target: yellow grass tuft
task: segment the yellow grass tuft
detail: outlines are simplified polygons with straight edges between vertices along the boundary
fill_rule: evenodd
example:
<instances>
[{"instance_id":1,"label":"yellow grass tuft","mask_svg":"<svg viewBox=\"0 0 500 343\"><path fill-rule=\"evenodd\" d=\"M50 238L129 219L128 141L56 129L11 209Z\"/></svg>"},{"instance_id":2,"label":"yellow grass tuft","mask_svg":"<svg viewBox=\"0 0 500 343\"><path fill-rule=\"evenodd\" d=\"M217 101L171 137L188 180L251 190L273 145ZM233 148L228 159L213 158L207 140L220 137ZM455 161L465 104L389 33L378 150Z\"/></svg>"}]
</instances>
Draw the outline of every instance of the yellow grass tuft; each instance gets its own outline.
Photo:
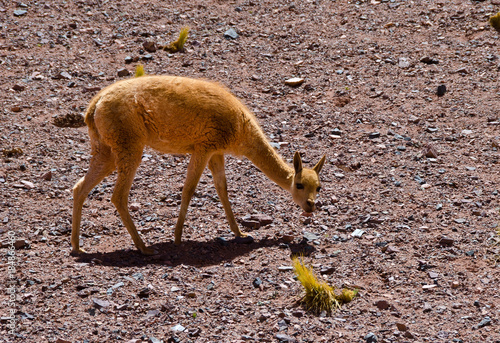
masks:
<instances>
[{"instance_id":1,"label":"yellow grass tuft","mask_svg":"<svg viewBox=\"0 0 500 343\"><path fill-rule=\"evenodd\" d=\"M185 42L187 41L189 31L189 27L184 27L180 32L178 39L175 41L170 43L170 44L163 47L164 50L167 50L172 53L178 52L183 50Z\"/></svg>"},{"instance_id":2,"label":"yellow grass tuft","mask_svg":"<svg viewBox=\"0 0 500 343\"><path fill-rule=\"evenodd\" d=\"M500 32L500 12L495 15L490 17L489 20L490 25L497 31Z\"/></svg>"},{"instance_id":3,"label":"yellow grass tuft","mask_svg":"<svg viewBox=\"0 0 500 343\"><path fill-rule=\"evenodd\" d=\"M145 75L144 66L142 64L138 64L136 67L135 72L135 77L139 77Z\"/></svg>"},{"instance_id":4,"label":"yellow grass tuft","mask_svg":"<svg viewBox=\"0 0 500 343\"><path fill-rule=\"evenodd\" d=\"M357 290L353 290L343 289L340 295L335 294L335 289L323 281L319 281L310 267L306 267L298 258L294 258L293 263L294 271L298 279L304 287L305 294L302 300L306 308L306 309L318 314L324 311L328 314L330 314L340 307L343 304L352 301L357 294Z\"/></svg>"}]
</instances>

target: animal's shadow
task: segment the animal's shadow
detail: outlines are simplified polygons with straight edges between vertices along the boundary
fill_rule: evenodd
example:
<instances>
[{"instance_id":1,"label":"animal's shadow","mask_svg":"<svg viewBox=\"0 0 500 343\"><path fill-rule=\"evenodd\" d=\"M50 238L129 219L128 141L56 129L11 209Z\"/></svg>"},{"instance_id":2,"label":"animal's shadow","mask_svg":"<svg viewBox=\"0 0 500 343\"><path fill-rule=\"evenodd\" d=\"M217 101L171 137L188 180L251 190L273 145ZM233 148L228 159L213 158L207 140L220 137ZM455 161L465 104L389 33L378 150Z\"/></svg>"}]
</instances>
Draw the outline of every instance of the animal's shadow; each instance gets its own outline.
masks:
<instances>
[{"instance_id":1,"label":"animal's shadow","mask_svg":"<svg viewBox=\"0 0 500 343\"><path fill-rule=\"evenodd\" d=\"M231 264L234 259L247 254L254 250L261 248L278 246L280 248L288 250L291 256L298 255L308 255L316 250L315 248L304 241L297 243L286 243L278 239L263 239L247 244L239 244L234 242L234 240L190 241L185 241L179 246L174 245L173 242L158 243L151 246L159 253L151 256L142 255L138 250L126 249L103 253L100 252L83 254L76 257L76 262L91 263L107 266L124 267L142 267L152 265L166 266L173 267L180 265L186 265L196 267L204 267L216 265L223 263Z\"/></svg>"}]
</instances>

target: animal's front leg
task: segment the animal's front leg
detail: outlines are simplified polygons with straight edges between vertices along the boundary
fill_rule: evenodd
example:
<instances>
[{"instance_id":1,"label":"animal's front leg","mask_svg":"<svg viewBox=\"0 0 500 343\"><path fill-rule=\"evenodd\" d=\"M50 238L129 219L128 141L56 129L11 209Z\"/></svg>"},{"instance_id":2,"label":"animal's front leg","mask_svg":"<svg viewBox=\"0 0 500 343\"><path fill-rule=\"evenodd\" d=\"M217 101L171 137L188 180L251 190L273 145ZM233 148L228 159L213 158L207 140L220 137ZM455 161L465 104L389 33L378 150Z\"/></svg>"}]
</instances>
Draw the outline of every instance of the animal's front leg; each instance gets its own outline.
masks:
<instances>
[{"instance_id":1,"label":"animal's front leg","mask_svg":"<svg viewBox=\"0 0 500 343\"><path fill-rule=\"evenodd\" d=\"M215 154L217 155L213 155L209 162L208 166L212 173L216 190L224 209L228 221L231 229L234 234L238 237L247 237L247 235L240 230L238 225L236 221L228 198L227 187L227 183L225 174L224 163L224 156L220 154Z\"/></svg>"}]
</instances>

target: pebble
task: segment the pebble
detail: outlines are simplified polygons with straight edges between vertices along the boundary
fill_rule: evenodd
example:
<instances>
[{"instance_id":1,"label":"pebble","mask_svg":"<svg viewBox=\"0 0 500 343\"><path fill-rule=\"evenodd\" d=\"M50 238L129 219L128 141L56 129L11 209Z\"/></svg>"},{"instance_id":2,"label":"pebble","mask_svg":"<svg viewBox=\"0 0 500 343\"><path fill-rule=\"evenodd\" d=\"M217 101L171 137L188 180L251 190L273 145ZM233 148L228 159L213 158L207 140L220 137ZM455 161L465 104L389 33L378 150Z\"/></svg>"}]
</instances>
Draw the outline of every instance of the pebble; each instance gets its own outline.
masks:
<instances>
[{"instance_id":1,"label":"pebble","mask_svg":"<svg viewBox=\"0 0 500 343\"><path fill-rule=\"evenodd\" d=\"M105 300L102 300L97 298L93 298L92 301L95 307L99 309L101 308L105 308L110 306L110 302Z\"/></svg>"},{"instance_id":2,"label":"pebble","mask_svg":"<svg viewBox=\"0 0 500 343\"><path fill-rule=\"evenodd\" d=\"M230 28L224 33L224 37L230 39L237 39L239 36L237 32L232 28Z\"/></svg>"},{"instance_id":3,"label":"pebble","mask_svg":"<svg viewBox=\"0 0 500 343\"><path fill-rule=\"evenodd\" d=\"M172 331L177 332L182 332L186 330L187 329L180 324L178 324L174 326L171 329Z\"/></svg>"},{"instance_id":4,"label":"pebble","mask_svg":"<svg viewBox=\"0 0 500 343\"><path fill-rule=\"evenodd\" d=\"M439 277L439 274L435 272L431 272L433 271L429 272L428 274L431 279L435 279Z\"/></svg>"},{"instance_id":5,"label":"pebble","mask_svg":"<svg viewBox=\"0 0 500 343\"><path fill-rule=\"evenodd\" d=\"M486 316L477 326L477 328L480 328L491 325L491 318L488 316Z\"/></svg>"},{"instance_id":6,"label":"pebble","mask_svg":"<svg viewBox=\"0 0 500 343\"><path fill-rule=\"evenodd\" d=\"M129 210L132 211L138 211L141 207L142 206L138 203L133 203L129 205Z\"/></svg>"},{"instance_id":7,"label":"pebble","mask_svg":"<svg viewBox=\"0 0 500 343\"><path fill-rule=\"evenodd\" d=\"M295 77L296 78L292 78L285 80L285 84L292 87L296 87L299 86L304 83L304 79L303 78Z\"/></svg>"},{"instance_id":8,"label":"pebble","mask_svg":"<svg viewBox=\"0 0 500 343\"><path fill-rule=\"evenodd\" d=\"M289 336L285 334L278 333L275 337L280 342L297 342L297 339L291 336Z\"/></svg>"},{"instance_id":9,"label":"pebble","mask_svg":"<svg viewBox=\"0 0 500 343\"><path fill-rule=\"evenodd\" d=\"M120 77L124 77L130 75L130 73L126 68L122 68L117 71L117 75Z\"/></svg>"},{"instance_id":10,"label":"pebble","mask_svg":"<svg viewBox=\"0 0 500 343\"><path fill-rule=\"evenodd\" d=\"M12 88L13 90L18 91L20 92L25 90L25 86L17 84L15 84Z\"/></svg>"},{"instance_id":11,"label":"pebble","mask_svg":"<svg viewBox=\"0 0 500 343\"><path fill-rule=\"evenodd\" d=\"M369 134L369 139L373 139L378 138L380 137L380 133L378 132L373 132Z\"/></svg>"},{"instance_id":12,"label":"pebble","mask_svg":"<svg viewBox=\"0 0 500 343\"><path fill-rule=\"evenodd\" d=\"M437 158L437 153L436 149L432 146L431 147L430 145L426 147L425 152L425 157L430 158Z\"/></svg>"},{"instance_id":13,"label":"pebble","mask_svg":"<svg viewBox=\"0 0 500 343\"><path fill-rule=\"evenodd\" d=\"M377 336L373 333L372 334L371 332L366 335L365 336L364 338L367 343L374 343L378 341L378 340Z\"/></svg>"},{"instance_id":14,"label":"pebble","mask_svg":"<svg viewBox=\"0 0 500 343\"><path fill-rule=\"evenodd\" d=\"M309 242L313 241L318 240L321 238L315 234L307 232L304 232L303 235L303 239Z\"/></svg>"},{"instance_id":15,"label":"pebble","mask_svg":"<svg viewBox=\"0 0 500 343\"><path fill-rule=\"evenodd\" d=\"M460 287L460 283L457 281L453 281L451 285L452 289L458 289Z\"/></svg>"},{"instance_id":16,"label":"pebble","mask_svg":"<svg viewBox=\"0 0 500 343\"><path fill-rule=\"evenodd\" d=\"M439 245L443 246L444 247L450 247L454 244L454 240L445 236L443 236L439 241Z\"/></svg>"},{"instance_id":17,"label":"pebble","mask_svg":"<svg viewBox=\"0 0 500 343\"><path fill-rule=\"evenodd\" d=\"M262 284L262 280L258 277L254 279L252 283L253 287L255 288L259 288Z\"/></svg>"},{"instance_id":18,"label":"pebble","mask_svg":"<svg viewBox=\"0 0 500 343\"><path fill-rule=\"evenodd\" d=\"M23 16L27 14L27 10L16 10L12 13L14 13L14 16L21 17L19 16Z\"/></svg>"},{"instance_id":19,"label":"pebble","mask_svg":"<svg viewBox=\"0 0 500 343\"><path fill-rule=\"evenodd\" d=\"M360 229L355 229L351 234L351 236L359 238L366 232Z\"/></svg>"},{"instance_id":20,"label":"pebble","mask_svg":"<svg viewBox=\"0 0 500 343\"><path fill-rule=\"evenodd\" d=\"M390 305L389 304L386 300L379 300L375 302L375 306L376 305L378 309L383 310L384 310L388 309Z\"/></svg>"},{"instance_id":21,"label":"pebble","mask_svg":"<svg viewBox=\"0 0 500 343\"><path fill-rule=\"evenodd\" d=\"M401 68L406 68L410 67L410 62L407 58L403 57L400 57L398 60L398 66Z\"/></svg>"},{"instance_id":22,"label":"pebble","mask_svg":"<svg viewBox=\"0 0 500 343\"><path fill-rule=\"evenodd\" d=\"M447 90L445 85L439 85L436 92L437 96L443 96L446 92Z\"/></svg>"},{"instance_id":23,"label":"pebble","mask_svg":"<svg viewBox=\"0 0 500 343\"><path fill-rule=\"evenodd\" d=\"M42 179L46 181L51 181L52 179L52 171L48 171L48 172L42 175L41 178Z\"/></svg>"},{"instance_id":24,"label":"pebble","mask_svg":"<svg viewBox=\"0 0 500 343\"><path fill-rule=\"evenodd\" d=\"M143 48L147 51L153 53L157 51L157 47L155 43L156 42L149 41L147 41L143 43Z\"/></svg>"},{"instance_id":25,"label":"pebble","mask_svg":"<svg viewBox=\"0 0 500 343\"><path fill-rule=\"evenodd\" d=\"M427 64L437 64L440 62L436 59L432 58L428 56L427 56L420 58L420 62Z\"/></svg>"},{"instance_id":26,"label":"pebble","mask_svg":"<svg viewBox=\"0 0 500 343\"><path fill-rule=\"evenodd\" d=\"M293 269L293 267L291 266L280 266L279 265L278 270L282 272L288 271L292 271Z\"/></svg>"},{"instance_id":27,"label":"pebble","mask_svg":"<svg viewBox=\"0 0 500 343\"><path fill-rule=\"evenodd\" d=\"M408 330L407 326L405 324L401 323L396 323L396 325L399 331L403 332Z\"/></svg>"}]
</instances>

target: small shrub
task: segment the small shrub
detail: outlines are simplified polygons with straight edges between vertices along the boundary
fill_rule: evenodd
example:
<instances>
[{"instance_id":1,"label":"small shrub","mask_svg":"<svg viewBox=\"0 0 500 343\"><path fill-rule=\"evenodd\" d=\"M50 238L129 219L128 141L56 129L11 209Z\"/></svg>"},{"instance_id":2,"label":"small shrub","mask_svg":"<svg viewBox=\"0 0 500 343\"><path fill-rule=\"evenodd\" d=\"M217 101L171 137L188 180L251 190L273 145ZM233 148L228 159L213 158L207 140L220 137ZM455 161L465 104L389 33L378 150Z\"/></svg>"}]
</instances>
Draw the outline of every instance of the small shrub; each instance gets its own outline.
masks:
<instances>
[{"instance_id":1,"label":"small shrub","mask_svg":"<svg viewBox=\"0 0 500 343\"><path fill-rule=\"evenodd\" d=\"M489 20L490 25L497 31L500 32L500 12L495 15L490 17Z\"/></svg>"},{"instance_id":2,"label":"small shrub","mask_svg":"<svg viewBox=\"0 0 500 343\"><path fill-rule=\"evenodd\" d=\"M164 46L163 49L173 53L184 50L184 45L187 40L189 31L189 27L184 27L180 32L178 39L176 41L172 42L168 45Z\"/></svg>"},{"instance_id":3,"label":"small shrub","mask_svg":"<svg viewBox=\"0 0 500 343\"><path fill-rule=\"evenodd\" d=\"M138 64L136 67L135 72L135 77L139 77L145 75L144 66L142 64Z\"/></svg>"},{"instance_id":4,"label":"small shrub","mask_svg":"<svg viewBox=\"0 0 500 343\"><path fill-rule=\"evenodd\" d=\"M340 307L343 304L352 301L357 294L357 290L353 290L343 289L340 295L337 295L334 288L330 286L324 281L319 281L310 267L306 267L298 258L294 258L293 263L294 271L298 279L304 287L305 294L301 301L303 302L307 310L311 311L318 314L324 311L328 314L330 314Z\"/></svg>"}]
</instances>

